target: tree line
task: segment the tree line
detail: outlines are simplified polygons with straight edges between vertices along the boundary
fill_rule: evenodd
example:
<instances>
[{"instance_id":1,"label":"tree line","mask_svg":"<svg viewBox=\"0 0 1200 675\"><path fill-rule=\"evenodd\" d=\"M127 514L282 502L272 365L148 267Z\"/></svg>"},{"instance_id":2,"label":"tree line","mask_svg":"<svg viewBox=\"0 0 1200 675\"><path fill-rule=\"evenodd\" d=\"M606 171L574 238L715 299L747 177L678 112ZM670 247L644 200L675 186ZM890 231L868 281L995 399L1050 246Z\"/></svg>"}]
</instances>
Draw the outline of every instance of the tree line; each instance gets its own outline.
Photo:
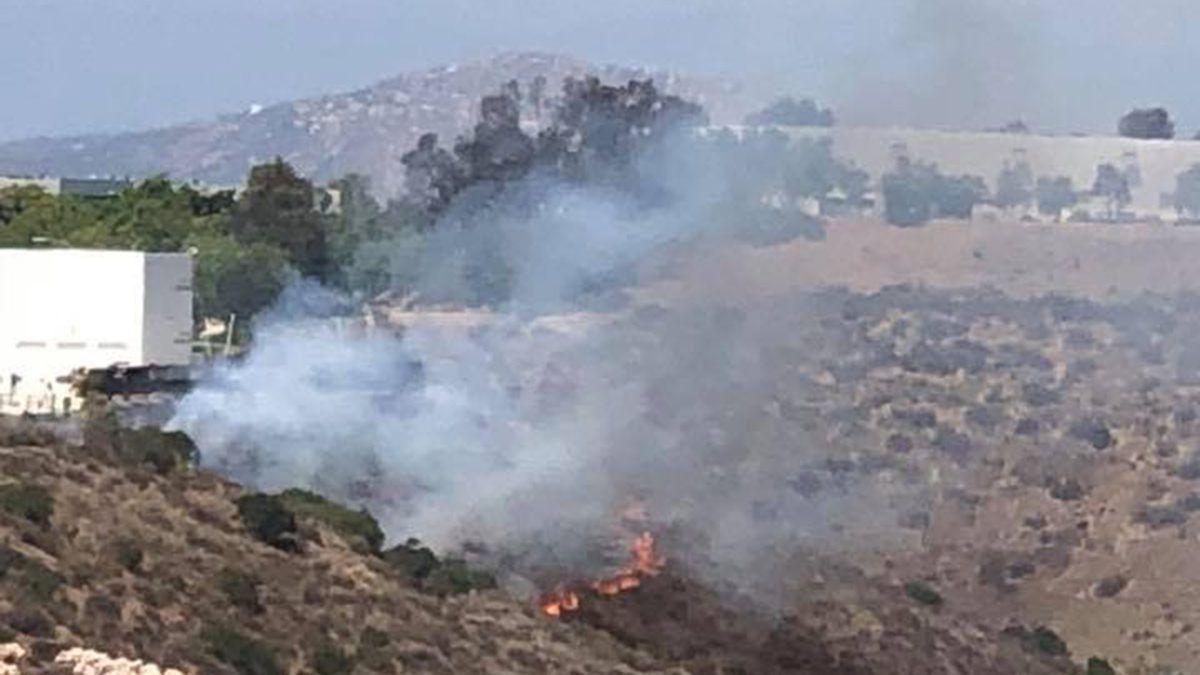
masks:
<instances>
[{"instance_id":1,"label":"tree line","mask_svg":"<svg viewBox=\"0 0 1200 675\"><path fill-rule=\"evenodd\" d=\"M1121 168L1111 162L1097 165L1094 178L1090 186L1077 187L1069 176L1035 176L1030 164L1024 161L1006 161L995 180L995 190L991 192L982 177L966 175L956 176L942 174L936 165L900 156L893 169L883 175L880 184L884 207L884 217L889 223L900 226L920 225L934 218L970 219L976 206L989 205L1006 210L1034 208L1044 217L1060 218L1065 211L1093 198L1103 201L1107 220L1116 220L1132 201L1132 190L1141 185L1141 176L1136 164ZM1196 164L1177 175L1175 190L1168 201L1185 220L1200 219L1200 164Z\"/></svg>"},{"instance_id":2,"label":"tree line","mask_svg":"<svg viewBox=\"0 0 1200 675\"><path fill-rule=\"evenodd\" d=\"M868 182L865 174L836 162L827 141L794 141L776 131L704 136L693 131L709 122L702 106L662 92L650 81L633 81L617 86L590 78L565 80L559 97L546 97L544 82L536 82L527 93L514 81L480 100L477 124L447 147L435 134L424 134L401 159L406 176L404 196L382 203L376 200L367 177L350 174L326 186L338 199L337 208L320 208L325 193L281 158L252 167L241 191L204 192L159 175L107 199L49 193L29 186L0 190L0 247L62 246L193 253L196 319L238 316L240 325L274 303L284 288L302 278L365 297L414 284L428 240L440 230L459 228L482 250L465 273L472 290L468 304L502 303L511 289L510 263L490 254L489 230L498 217L519 218L540 210L549 191L565 186L596 188L638 209L664 208L672 198L672 171L645 169L649 152L672 138L696 167L712 161L752 169L728 188L707 216L759 221L759 235L778 238L809 222L795 209L766 208L768 197L781 197L791 205L804 198L827 199L833 191L844 204L861 202ZM535 100L541 127L533 133L521 124L522 102Z\"/></svg>"},{"instance_id":3,"label":"tree line","mask_svg":"<svg viewBox=\"0 0 1200 675\"><path fill-rule=\"evenodd\" d=\"M437 258L428 254L428 242L440 232L454 231L473 248L461 272L469 292L457 300L474 305L502 304L513 290L512 262L497 254L495 223L532 216L545 207L547 195L563 186L599 189L636 209L669 208L681 182L702 179L700 167L721 167L724 171L696 217L696 231L724 230L752 243L770 243L820 232L815 215L872 206L867 174L834 158L829 139L795 139L770 128L695 133L709 121L702 106L662 92L650 80L611 85L590 78L565 80L560 96L547 96L544 82L534 82L526 93L515 80L480 100L477 124L449 146L434 134L425 134L400 159L405 171L405 195L382 203L374 197L368 177L350 174L320 189L280 158L251 168L242 191L204 192L158 175L111 198L52 195L30 186L0 190L0 247L64 246L192 253L195 257L195 315L198 319L238 316L240 325L274 303L284 289L296 279L307 279L365 298L392 289L411 289ZM1138 175L1109 164L1099 166L1091 190L1078 190L1067 176L1034 176L1026 162L1009 163L1001 171L992 195L981 177L943 175L936 165L903 158L879 181L885 219L897 225L917 225L934 218L967 218L980 203L1009 208L1033 205L1044 215L1057 215L1089 194L1105 197L1113 214L1128 203ZM752 120L832 125L832 114L807 100L784 99ZM1180 213L1200 216L1200 166L1180 175L1175 200ZM540 127L534 132L522 123L523 103L534 102ZM670 144L674 165L654 165L664 144ZM339 196L336 209L321 203L331 194Z\"/></svg>"}]
</instances>

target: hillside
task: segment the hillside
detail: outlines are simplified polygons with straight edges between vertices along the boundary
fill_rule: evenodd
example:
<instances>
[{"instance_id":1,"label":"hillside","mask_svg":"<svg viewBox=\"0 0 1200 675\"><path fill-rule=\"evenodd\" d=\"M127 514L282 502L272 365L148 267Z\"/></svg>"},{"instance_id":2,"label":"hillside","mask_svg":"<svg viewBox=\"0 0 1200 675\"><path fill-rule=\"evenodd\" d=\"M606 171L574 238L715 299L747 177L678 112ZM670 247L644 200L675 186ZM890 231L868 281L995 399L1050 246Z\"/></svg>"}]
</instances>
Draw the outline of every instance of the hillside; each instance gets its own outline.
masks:
<instances>
[{"instance_id":1,"label":"hillside","mask_svg":"<svg viewBox=\"0 0 1200 675\"><path fill-rule=\"evenodd\" d=\"M354 171L372 176L379 190L392 195L401 187L403 175L399 160L424 132L434 132L449 140L468 128L475 119L479 99L515 78L526 92L536 76L547 78L547 96L557 95L565 78L595 74L611 82L651 78L668 91L703 104L715 121L736 122L756 106L756 99L737 83L631 67L594 65L562 55L534 53L508 53L483 61L402 74L356 91L282 103L202 121L140 132L52 139L40 138L0 144L0 174L46 174L60 176L112 175L142 177L165 172L178 179L193 179L222 186L240 183L251 166L280 155L309 177L322 182ZM526 115L535 118L537 112L527 100Z\"/></svg>"},{"instance_id":2,"label":"hillside","mask_svg":"<svg viewBox=\"0 0 1200 675\"><path fill-rule=\"evenodd\" d=\"M664 264L676 278L640 288L628 306L606 317L553 317L565 330L489 354L502 391L541 422L611 414L626 398L639 401L610 433L570 445L598 447L581 474L618 487L614 510L631 494L640 502L668 560L667 572L613 603L588 598L566 621L596 626L635 644L693 666L697 629L725 656L778 653L768 636L782 636L871 672L905 672L881 667L883 655L902 653L917 673L941 671L921 658L987 653L1002 659L1022 657L1021 641L1046 626L1066 642L1045 641L1081 666L1091 658L1106 659L1124 675L1183 672L1200 657L1196 570L1200 427L1197 423L1200 308L1187 261L1198 245L1193 230L1152 226L972 226L947 222L908 230L850 220L829 222L827 239L762 248L718 247L716 252ZM545 512L602 502L609 494L566 472L510 500L486 500L489 473L459 466L471 500L512 534ZM410 325L424 321L431 341L479 321L473 314L398 312L393 320ZM405 483L394 461L368 473L383 508ZM455 435L467 448L476 427L491 447L507 442L494 420L473 417ZM304 394L295 405L327 423L337 398ZM553 558L553 534L528 546L497 534L527 558ZM290 416L285 446L299 449L318 429ZM253 398L217 398L230 425L254 421L236 412ZM770 619L744 613L732 596L770 605ZM306 379L306 369L286 359L289 391ZM339 453L312 482L354 465ZM376 423L359 416L355 428L370 436ZM402 437L406 428L382 426L385 440ZM240 372L244 387L264 373ZM937 609L925 610L910 594L927 598ZM697 579L721 590L718 603ZM439 508L456 509L457 499L438 499ZM1009 672L1037 672L1008 662ZM621 399L605 396L619 382Z\"/></svg>"},{"instance_id":3,"label":"hillside","mask_svg":"<svg viewBox=\"0 0 1200 675\"><path fill-rule=\"evenodd\" d=\"M287 546L270 546L260 519L246 515L239 487L181 462L188 445L170 434L121 432L95 421L62 437L26 423L8 421L0 438L0 642L21 645L0 650L0 662L25 652L21 673L59 672L54 657L80 647L194 673L260 675L288 672L349 673L804 673L808 675L880 675L900 672L889 665L898 649L909 655L913 673L957 673L969 666L975 675L1070 672L1065 662L1031 653L1018 639L976 628L923 608L891 589L869 591L858 606L815 596L791 618L767 618L739 609L700 584L670 572L635 591L606 601L590 598L586 609L561 621L540 615L534 605L491 590L445 595L455 586L417 588L392 556L369 553L347 522L357 522L328 502L305 511L295 505L299 526ZM857 576L846 577L847 587L873 588Z\"/></svg>"}]
</instances>

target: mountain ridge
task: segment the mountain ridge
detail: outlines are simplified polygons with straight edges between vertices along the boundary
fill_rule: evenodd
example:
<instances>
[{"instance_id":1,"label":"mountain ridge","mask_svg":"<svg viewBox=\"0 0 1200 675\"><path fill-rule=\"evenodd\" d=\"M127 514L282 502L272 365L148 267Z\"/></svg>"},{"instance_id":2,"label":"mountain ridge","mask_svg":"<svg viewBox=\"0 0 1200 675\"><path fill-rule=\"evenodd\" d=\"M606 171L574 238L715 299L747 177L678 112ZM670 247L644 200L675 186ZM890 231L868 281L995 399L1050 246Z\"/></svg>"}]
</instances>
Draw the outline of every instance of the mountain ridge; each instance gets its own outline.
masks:
<instances>
[{"instance_id":1,"label":"mountain ridge","mask_svg":"<svg viewBox=\"0 0 1200 675\"><path fill-rule=\"evenodd\" d=\"M448 140L466 131L475 119L478 100L515 78L527 93L535 77L545 77L547 96L557 95L565 78L592 75L614 82L649 78L668 91L703 104L715 122L736 122L762 102L742 83L641 67L594 64L569 56L544 52L506 52L487 59L405 72L347 92L306 97L197 120L137 131L31 138L0 143L0 174L81 176L97 175L141 178L163 173L177 179L220 185L240 184L251 166L281 155L314 181L323 182L354 172L371 176L378 194L391 197L400 191L404 179L399 157L413 147L421 133L432 132ZM527 95L522 112L536 121L539 111Z\"/></svg>"}]
</instances>

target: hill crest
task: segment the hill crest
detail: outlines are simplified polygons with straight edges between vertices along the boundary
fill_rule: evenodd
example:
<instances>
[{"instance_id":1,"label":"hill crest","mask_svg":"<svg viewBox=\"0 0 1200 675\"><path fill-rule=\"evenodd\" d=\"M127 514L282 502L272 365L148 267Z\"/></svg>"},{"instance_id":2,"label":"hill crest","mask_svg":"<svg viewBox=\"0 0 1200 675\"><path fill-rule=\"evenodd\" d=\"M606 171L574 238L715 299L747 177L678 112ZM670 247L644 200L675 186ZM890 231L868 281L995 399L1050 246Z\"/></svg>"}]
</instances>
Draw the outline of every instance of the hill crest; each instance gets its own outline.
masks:
<instances>
[{"instance_id":1,"label":"hill crest","mask_svg":"<svg viewBox=\"0 0 1200 675\"><path fill-rule=\"evenodd\" d=\"M613 82L651 78L665 90L703 104L716 122L738 121L759 102L741 83L698 77L663 70L613 65L596 65L564 55L539 52L508 52L483 60L404 73L352 91L281 102L199 121L134 132L31 139L0 143L0 174L75 176L96 175L142 177L165 173L176 179L223 185L240 184L251 166L280 155L313 180L323 182L354 172L371 176L379 194L395 195L402 185L403 169L399 161L422 133L433 132L449 140L466 130L475 118L479 99L515 78L526 92L535 78L545 77L547 95L556 95L564 78L594 75ZM524 115L537 115L527 96Z\"/></svg>"}]
</instances>

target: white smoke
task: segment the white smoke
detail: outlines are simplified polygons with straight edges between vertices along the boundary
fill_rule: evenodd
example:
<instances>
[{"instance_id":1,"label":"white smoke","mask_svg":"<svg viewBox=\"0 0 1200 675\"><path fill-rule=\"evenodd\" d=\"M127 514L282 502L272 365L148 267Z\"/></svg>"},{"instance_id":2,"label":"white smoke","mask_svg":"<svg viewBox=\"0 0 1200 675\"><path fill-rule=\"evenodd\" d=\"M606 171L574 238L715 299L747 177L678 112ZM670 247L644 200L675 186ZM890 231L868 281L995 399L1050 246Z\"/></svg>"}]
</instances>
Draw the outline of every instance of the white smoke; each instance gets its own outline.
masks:
<instances>
[{"instance_id":1,"label":"white smoke","mask_svg":"<svg viewBox=\"0 0 1200 675\"><path fill-rule=\"evenodd\" d=\"M197 441L204 463L262 491L299 485L370 507L395 542L415 536L445 551L469 542L518 547L547 536L577 570L587 563L585 528L611 521L628 498L641 499L653 517L706 530L716 556L743 563L757 548L828 533L825 515L788 486L788 473L819 452L822 443L786 430L768 410L777 373L762 355L772 341L787 340L794 326L772 306L737 310L708 306L662 313L632 303L600 313L588 312L582 291L592 279L633 273L666 245L744 227L737 214L714 208L740 179L738 166L696 165L692 154L657 154L645 167L667 191L669 208L641 208L618 194L574 187L538 188L545 197L531 217L489 212L487 219L435 230L421 262L421 288L434 295L453 297L462 280L462 253L499 255L513 268L512 302L488 314L474 329L441 325L429 314L401 336L358 334L322 317L329 300L298 302L320 293L300 288L256 328L255 346L244 362L225 367L180 402L173 424ZM759 523L755 514L765 500L777 517L771 524Z\"/></svg>"}]
</instances>

